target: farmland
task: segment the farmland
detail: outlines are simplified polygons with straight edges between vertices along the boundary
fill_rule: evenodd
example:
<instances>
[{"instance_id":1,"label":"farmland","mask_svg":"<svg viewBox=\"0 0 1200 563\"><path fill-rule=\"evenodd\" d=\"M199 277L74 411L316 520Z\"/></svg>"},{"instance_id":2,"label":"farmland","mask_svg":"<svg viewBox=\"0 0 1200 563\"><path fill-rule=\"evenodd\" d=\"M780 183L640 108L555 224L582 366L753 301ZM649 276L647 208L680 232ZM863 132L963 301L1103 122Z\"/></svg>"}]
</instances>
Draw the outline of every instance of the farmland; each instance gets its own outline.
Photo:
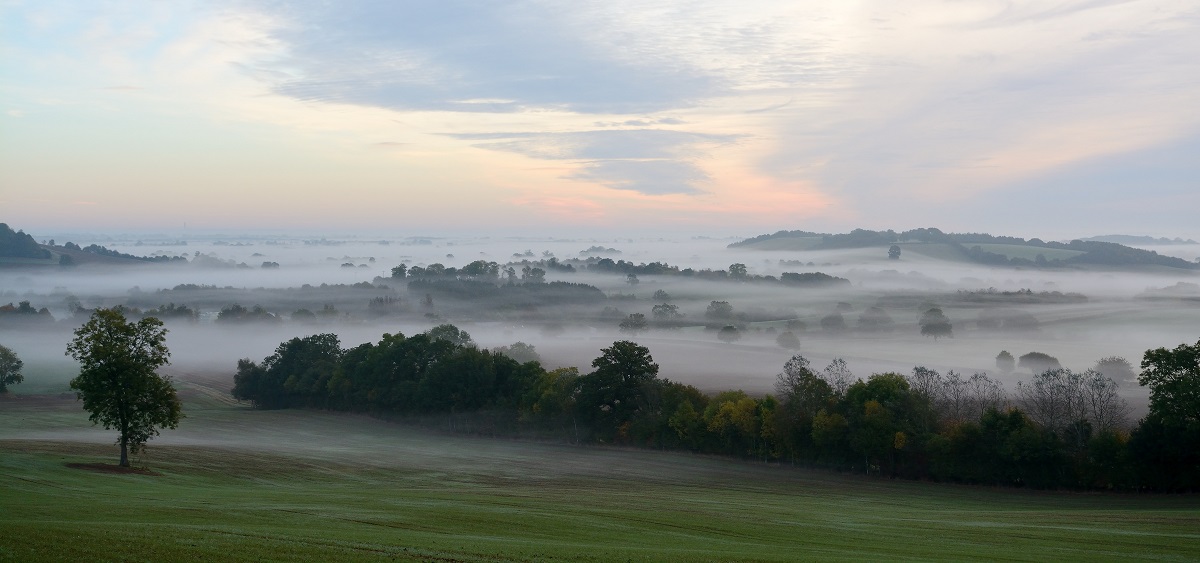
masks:
<instances>
[{"instance_id":1,"label":"farmland","mask_svg":"<svg viewBox=\"0 0 1200 563\"><path fill-rule=\"evenodd\" d=\"M90 427L76 402L54 396L19 396L0 403L0 522L7 531L0 542L0 561L203 559L250 560L726 560L1001 559L1022 560L1109 559L1184 560L1200 551L1200 500L1193 496L1070 494L904 482L674 452L578 446L448 434L354 415L292 411L255 411L229 400L216 377L181 381L187 417L178 431L166 431L134 465L146 470L127 474L95 470L116 460L109 433Z\"/></svg>"}]
</instances>

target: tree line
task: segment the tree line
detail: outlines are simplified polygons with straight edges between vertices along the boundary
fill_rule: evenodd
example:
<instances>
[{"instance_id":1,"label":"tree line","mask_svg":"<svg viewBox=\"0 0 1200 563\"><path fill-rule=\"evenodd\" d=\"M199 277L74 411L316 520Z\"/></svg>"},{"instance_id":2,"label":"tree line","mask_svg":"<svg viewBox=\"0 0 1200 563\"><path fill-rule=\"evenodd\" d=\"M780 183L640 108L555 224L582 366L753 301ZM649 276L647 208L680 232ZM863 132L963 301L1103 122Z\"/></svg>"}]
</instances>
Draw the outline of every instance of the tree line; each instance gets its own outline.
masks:
<instances>
[{"instance_id":1,"label":"tree line","mask_svg":"<svg viewBox=\"0 0 1200 563\"><path fill-rule=\"evenodd\" d=\"M467 333L447 324L417 335L385 334L380 341L343 350L336 334L321 334L285 341L264 361L239 360L232 394L260 408L311 408L363 412L385 417L437 417L459 430L508 435L533 433L583 443L630 445L687 450L896 477L980 484L1050 488L1178 491L1200 489L1200 345L1147 351L1140 382L1151 387L1151 413L1130 430L1124 419L1129 409L1116 394L1116 383L1099 371L1074 372L1061 367L1041 371L1010 397L996 380L982 373L969 376L917 367L910 374L876 373L864 380L853 376L842 359L816 370L802 355L793 356L778 375L774 394L756 397L736 389L709 396L692 386L661 378L648 348L631 341L618 341L603 349L586 374L575 368L544 369L537 360L520 362L499 350L478 349Z\"/></svg>"}]
</instances>

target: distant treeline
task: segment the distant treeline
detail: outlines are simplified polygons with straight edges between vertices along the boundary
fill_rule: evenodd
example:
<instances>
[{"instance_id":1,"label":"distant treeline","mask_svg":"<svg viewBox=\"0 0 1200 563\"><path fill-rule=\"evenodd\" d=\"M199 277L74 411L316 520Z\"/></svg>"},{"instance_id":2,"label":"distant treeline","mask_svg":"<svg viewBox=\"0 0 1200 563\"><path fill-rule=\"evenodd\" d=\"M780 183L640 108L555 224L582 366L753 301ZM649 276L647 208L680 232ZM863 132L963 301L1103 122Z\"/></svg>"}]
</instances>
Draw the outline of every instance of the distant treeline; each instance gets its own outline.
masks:
<instances>
[{"instance_id":1,"label":"distant treeline","mask_svg":"<svg viewBox=\"0 0 1200 563\"><path fill-rule=\"evenodd\" d=\"M503 265L498 263L479 260L460 268L448 267L437 262L424 267L402 264L392 269L392 278L398 279L435 280L452 280L476 282L503 282L508 285L523 283L543 283L547 271L572 273L582 270L601 273L624 275L633 283L637 283L637 276L676 276L707 280L778 283L797 286L825 286L848 285L850 280L817 272L798 273L786 272L777 277L770 275L756 275L748 273L746 265L741 263L731 264L727 270L681 268L662 262L637 263L605 257L592 256L584 259L569 259L561 261L554 257L536 261L525 259Z\"/></svg>"},{"instance_id":2,"label":"distant treeline","mask_svg":"<svg viewBox=\"0 0 1200 563\"><path fill-rule=\"evenodd\" d=\"M1200 265L1179 258L1161 255L1156 252L1133 248L1110 242L1076 240L1066 243L978 233L945 233L935 228L919 228L898 233L892 230L880 231L856 229L849 233L833 234L798 231L782 231L758 236L730 244L729 248L750 247L769 240L788 239L819 239L807 248L814 250L858 248L885 246L900 242L944 243L955 249L966 259L985 264L1019 266L1062 266L1074 264L1091 264L1117 266L1142 265L1156 265L1176 268L1197 269ZM1077 251L1083 253L1068 258L1032 259L1008 256L984 250L982 244L1014 245L1049 249Z\"/></svg>"},{"instance_id":3,"label":"distant treeline","mask_svg":"<svg viewBox=\"0 0 1200 563\"><path fill-rule=\"evenodd\" d=\"M864 380L853 377L841 359L818 371L802 356L794 356L777 376L776 393L757 398L736 390L708 396L694 387L661 378L648 349L628 340L615 342L593 361L587 374L575 368L545 369L536 361L519 362L498 351L478 350L465 332L447 324L418 335L387 334L378 342L342 349L336 335L322 334L289 340L261 362L239 360L232 394L261 408L315 408L361 412L388 417L434 417L456 430L483 433L552 435L578 443L608 443L688 450L915 479L1041 488L1200 491L1200 394L1183 394L1177 384L1181 370L1191 393L1200 384L1196 364L1200 345L1147 351L1142 374L1152 389L1150 414L1129 433L1122 421L1127 409L1115 392L1116 383L1099 371L1074 372L1061 368L1046 369L1020 385L1012 402L998 382L981 373L968 377L916 367L910 375L879 373ZM521 344L513 347L531 353L531 347Z\"/></svg>"}]
</instances>

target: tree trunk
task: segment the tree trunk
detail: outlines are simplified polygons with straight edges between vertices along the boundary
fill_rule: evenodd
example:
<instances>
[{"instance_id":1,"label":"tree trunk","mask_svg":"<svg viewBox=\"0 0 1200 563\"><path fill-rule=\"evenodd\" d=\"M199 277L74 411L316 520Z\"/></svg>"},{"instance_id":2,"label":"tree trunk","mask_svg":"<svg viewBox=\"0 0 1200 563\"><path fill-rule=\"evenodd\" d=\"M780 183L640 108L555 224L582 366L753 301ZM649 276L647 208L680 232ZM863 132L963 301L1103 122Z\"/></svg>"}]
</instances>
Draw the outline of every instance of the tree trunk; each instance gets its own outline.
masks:
<instances>
[{"instance_id":1,"label":"tree trunk","mask_svg":"<svg viewBox=\"0 0 1200 563\"><path fill-rule=\"evenodd\" d=\"M120 467L129 467L127 444L125 441L122 441L120 445Z\"/></svg>"}]
</instances>

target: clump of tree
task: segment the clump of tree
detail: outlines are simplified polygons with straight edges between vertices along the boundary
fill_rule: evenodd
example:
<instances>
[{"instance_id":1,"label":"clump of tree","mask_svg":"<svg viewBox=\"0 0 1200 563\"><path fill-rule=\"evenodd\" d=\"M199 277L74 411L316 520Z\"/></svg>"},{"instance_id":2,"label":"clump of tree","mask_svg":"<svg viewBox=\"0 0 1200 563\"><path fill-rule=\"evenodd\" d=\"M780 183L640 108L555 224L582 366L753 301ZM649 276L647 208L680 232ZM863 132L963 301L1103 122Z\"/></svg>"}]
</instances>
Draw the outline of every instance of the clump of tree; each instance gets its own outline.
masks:
<instances>
[{"instance_id":1,"label":"clump of tree","mask_svg":"<svg viewBox=\"0 0 1200 563\"><path fill-rule=\"evenodd\" d=\"M777 376L773 395L754 396L738 389L707 395L691 387L662 379L648 349L631 341L616 341L592 362L589 374L572 367L546 371L532 356L513 358L515 349L482 351L463 338L439 338L431 332L411 336L385 335L381 341L343 350L334 334L288 340L260 363L239 360L233 394L261 408L309 407L366 412L390 416L426 416L459 431L554 434L571 441L682 449L889 476L1036 488L1189 490L1200 486L1196 462L1200 420L1194 383L1200 379L1200 344L1147 352L1141 379L1152 388L1152 412L1127 436L1127 409L1114 380L1098 371L1043 370L1018 386L1014 405L998 381L981 372L970 376L918 366L909 374L879 373L858 379L839 358L818 372L801 354L791 357ZM462 335L458 329L446 324L436 332Z\"/></svg>"},{"instance_id":2,"label":"clump of tree","mask_svg":"<svg viewBox=\"0 0 1200 563\"><path fill-rule=\"evenodd\" d=\"M1029 370L1034 373L1039 373L1051 370L1061 369L1062 367L1057 358L1041 352L1034 351L1023 355L1018 360L1018 367Z\"/></svg>"}]
</instances>

